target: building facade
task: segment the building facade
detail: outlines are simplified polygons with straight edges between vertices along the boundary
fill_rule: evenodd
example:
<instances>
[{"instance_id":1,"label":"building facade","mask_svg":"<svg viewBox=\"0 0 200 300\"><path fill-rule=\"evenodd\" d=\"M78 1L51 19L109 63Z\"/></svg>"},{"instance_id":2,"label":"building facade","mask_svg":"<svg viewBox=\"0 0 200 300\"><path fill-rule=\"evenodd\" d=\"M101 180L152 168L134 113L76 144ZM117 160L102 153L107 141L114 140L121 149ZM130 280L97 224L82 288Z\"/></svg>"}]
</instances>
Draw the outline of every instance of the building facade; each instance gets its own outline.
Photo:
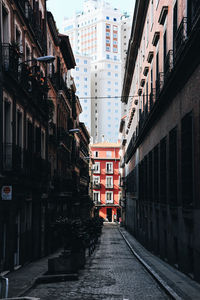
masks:
<instances>
[{"instance_id":1,"label":"building facade","mask_svg":"<svg viewBox=\"0 0 200 300\"><path fill-rule=\"evenodd\" d=\"M77 93L76 93L79 98L83 111L81 115L80 116L80 121L84 123L86 126L89 132L91 133L91 102L92 104L91 95L91 60L92 58L90 56L86 55L75 54L75 58L77 66L76 67L72 72L72 76L73 76L76 83Z\"/></svg>"},{"instance_id":2,"label":"building facade","mask_svg":"<svg viewBox=\"0 0 200 300\"><path fill-rule=\"evenodd\" d=\"M120 146L118 143L100 142L102 143L93 144L91 147L92 156L94 160L93 171L93 199L95 206L97 214L102 217L109 222L118 221L121 216L121 210L119 204L121 193L119 186L120 178L119 166L120 160L119 156Z\"/></svg>"},{"instance_id":3,"label":"building facade","mask_svg":"<svg viewBox=\"0 0 200 300\"><path fill-rule=\"evenodd\" d=\"M33 260L48 254L61 245L52 230L52 225L56 218L62 215L72 218L81 217L81 205L80 196L84 196L84 207L88 206L87 201L91 203L87 196L86 186L88 179L86 166L80 163L80 144L86 153L89 145L89 135L83 124L79 124L79 116L82 111L70 70L75 67L75 61L68 37L58 33L52 14L46 12L46 1L13 1L5 0L0 2L0 22L1 26L0 37L0 185L1 192L0 199L0 272L12 270ZM55 60L49 64L42 61L47 54L55 56ZM70 134L71 129L80 129L74 133ZM35 59L40 58L40 62Z\"/></svg>"},{"instance_id":4,"label":"building facade","mask_svg":"<svg viewBox=\"0 0 200 300\"><path fill-rule=\"evenodd\" d=\"M199 118L200 114L198 101L200 92L198 80L200 72L200 61L198 53L199 43L200 6L198 1L192 1L183 0L171 1L153 0L149 1L137 0L134 15L134 19L129 46L122 92L122 99L127 106L127 117L121 126L121 131L123 135L123 145L125 154L122 159L125 179L124 191L125 199L126 226L143 245L172 265L196 280L200 281L199 229L200 185L199 167L200 163L199 144ZM133 97L128 99L128 95L136 95Z\"/></svg>"},{"instance_id":5,"label":"building facade","mask_svg":"<svg viewBox=\"0 0 200 300\"><path fill-rule=\"evenodd\" d=\"M118 135L119 122L121 114L121 106L120 101L121 87L122 47L123 36L121 30L123 24L123 33L127 22L121 21L122 14L118 9L114 8L107 2L100 0L96 1L92 0L88 0L84 2L83 11L79 12L72 19L65 20L63 28L64 32L68 34L74 50L77 53L91 57L91 68L84 67L91 75L91 98L88 102L87 107L87 111L91 108L91 133L94 143L101 141L103 136L107 141L117 141ZM82 76L77 74L75 81L78 85ZM126 46L123 41L123 51ZM128 35L125 35L125 40L128 39ZM76 67L80 68L78 62ZM86 114L85 109L82 114Z\"/></svg>"}]
</instances>

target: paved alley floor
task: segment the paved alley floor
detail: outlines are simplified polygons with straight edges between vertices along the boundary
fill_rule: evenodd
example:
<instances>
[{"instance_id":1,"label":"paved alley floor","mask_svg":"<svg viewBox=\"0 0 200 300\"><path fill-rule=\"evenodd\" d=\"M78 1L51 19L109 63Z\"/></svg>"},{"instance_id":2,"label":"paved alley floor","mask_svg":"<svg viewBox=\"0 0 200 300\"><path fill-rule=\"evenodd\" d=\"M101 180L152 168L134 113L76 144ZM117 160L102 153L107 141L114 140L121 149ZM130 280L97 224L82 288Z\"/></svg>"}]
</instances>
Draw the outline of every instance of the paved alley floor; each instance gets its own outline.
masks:
<instances>
[{"instance_id":1,"label":"paved alley floor","mask_svg":"<svg viewBox=\"0 0 200 300\"><path fill-rule=\"evenodd\" d=\"M79 281L71 281L43 284L38 285L27 293L26 296L38 297L42 300L49 300L53 299L58 300L116 300L154 299L170 299L160 287L157 283L132 254L126 244L119 232L116 225L108 223L104 225L101 240L93 254L87 262L85 268L79 272Z\"/></svg>"}]
</instances>

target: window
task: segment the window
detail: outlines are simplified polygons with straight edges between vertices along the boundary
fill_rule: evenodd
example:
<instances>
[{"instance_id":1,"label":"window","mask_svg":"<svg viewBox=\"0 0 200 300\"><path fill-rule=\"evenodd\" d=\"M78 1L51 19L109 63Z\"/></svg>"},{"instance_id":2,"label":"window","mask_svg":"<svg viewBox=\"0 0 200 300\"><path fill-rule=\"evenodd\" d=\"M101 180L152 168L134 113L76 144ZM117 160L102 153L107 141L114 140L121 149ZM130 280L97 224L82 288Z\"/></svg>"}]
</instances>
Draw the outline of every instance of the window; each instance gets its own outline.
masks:
<instances>
[{"instance_id":1,"label":"window","mask_svg":"<svg viewBox=\"0 0 200 300\"><path fill-rule=\"evenodd\" d=\"M84 77L84 81L87 81L87 77Z\"/></svg>"},{"instance_id":2,"label":"window","mask_svg":"<svg viewBox=\"0 0 200 300\"><path fill-rule=\"evenodd\" d=\"M84 64L87 64L87 60L84 60Z\"/></svg>"},{"instance_id":3,"label":"window","mask_svg":"<svg viewBox=\"0 0 200 300\"><path fill-rule=\"evenodd\" d=\"M111 84L111 81L106 82L109 84Z\"/></svg>"},{"instance_id":4,"label":"window","mask_svg":"<svg viewBox=\"0 0 200 300\"><path fill-rule=\"evenodd\" d=\"M98 151L94 151L93 155L94 153L94 157L96 157L96 159L99 155L98 156Z\"/></svg>"},{"instance_id":5,"label":"window","mask_svg":"<svg viewBox=\"0 0 200 300\"><path fill-rule=\"evenodd\" d=\"M111 91L111 88L108 88L107 91Z\"/></svg>"},{"instance_id":6,"label":"window","mask_svg":"<svg viewBox=\"0 0 200 300\"><path fill-rule=\"evenodd\" d=\"M115 69L118 69L118 65L115 65Z\"/></svg>"},{"instance_id":7,"label":"window","mask_svg":"<svg viewBox=\"0 0 200 300\"><path fill-rule=\"evenodd\" d=\"M76 80L79 80L79 76L76 76Z\"/></svg>"},{"instance_id":8,"label":"window","mask_svg":"<svg viewBox=\"0 0 200 300\"><path fill-rule=\"evenodd\" d=\"M113 21L117 21L117 19L115 18L113 18Z\"/></svg>"},{"instance_id":9,"label":"window","mask_svg":"<svg viewBox=\"0 0 200 300\"><path fill-rule=\"evenodd\" d=\"M111 102L107 102L107 105L110 106L111 104Z\"/></svg>"},{"instance_id":10,"label":"window","mask_svg":"<svg viewBox=\"0 0 200 300\"><path fill-rule=\"evenodd\" d=\"M113 188L113 177L111 176L106 176L106 188Z\"/></svg>"},{"instance_id":11,"label":"window","mask_svg":"<svg viewBox=\"0 0 200 300\"><path fill-rule=\"evenodd\" d=\"M79 71L79 67L76 67L76 71Z\"/></svg>"},{"instance_id":12,"label":"window","mask_svg":"<svg viewBox=\"0 0 200 300\"><path fill-rule=\"evenodd\" d=\"M115 73L115 77L118 77L118 75L119 74Z\"/></svg>"},{"instance_id":13,"label":"window","mask_svg":"<svg viewBox=\"0 0 200 300\"><path fill-rule=\"evenodd\" d=\"M99 203L100 203L100 192L98 191L94 191L93 194L93 200L96 204Z\"/></svg>"},{"instance_id":14,"label":"window","mask_svg":"<svg viewBox=\"0 0 200 300\"><path fill-rule=\"evenodd\" d=\"M108 64L107 67L110 68L111 68L111 64Z\"/></svg>"},{"instance_id":15,"label":"window","mask_svg":"<svg viewBox=\"0 0 200 300\"><path fill-rule=\"evenodd\" d=\"M106 151L106 157L111 158L112 156L112 151Z\"/></svg>"},{"instance_id":16,"label":"window","mask_svg":"<svg viewBox=\"0 0 200 300\"><path fill-rule=\"evenodd\" d=\"M87 68L84 68L84 72L87 72Z\"/></svg>"},{"instance_id":17,"label":"window","mask_svg":"<svg viewBox=\"0 0 200 300\"><path fill-rule=\"evenodd\" d=\"M111 56L107 54L106 57L106 59L109 59L110 57Z\"/></svg>"},{"instance_id":18,"label":"window","mask_svg":"<svg viewBox=\"0 0 200 300\"><path fill-rule=\"evenodd\" d=\"M106 162L106 173L108 174L112 174L113 172L113 163L111 162Z\"/></svg>"},{"instance_id":19,"label":"window","mask_svg":"<svg viewBox=\"0 0 200 300\"><path fill-rule=\"evenodd\" d=\"M106 19L109 20L109 16L106 16Z\"/></svg>"},{"instance_id":20,"label":"window","mask_svg":"<svg viewBox=\"0 0 200 300\"><path fill-rule=\"evenodd\" d=\"M108 72L107 75L110 76L111 76L111 72Z\"/></svg>"},{"instance_id":21,"label":"window","mask_svg":"<svg viewBox=\"0 0 200 300\"><path fill-rule=\"evenodd\" d=\"M106 46L106 50L109 51L110 51L110 47L108 46Z\"/></svg>"},{"instance_id":22,"label":"window","mask_svg":"<svg viewBox=\"0 0 200 300\"><path fill-rule=\"evenodd\" d=\"M96 185L100 183L100 176L93 176L93 184Z\"/></svg>"},{"instance_id":23,"label":"window","mask_svg":"<svg viewBox=\"0 0 200 300\"><path fill-rule=\"evenodd\" d=\"M113 203L113 192L106 192L106 203Z\"/></svg>"},{"instance_id":24,"label":"window","mask_svg":"<svg viewBox=\"0 0 200 300\"><path fill-rule=\"evenodd\" d=\"M92 172L99 174L100 174L100 162L95 162L94 169L93 168L94 171Z\"/></svg>"},{"instance_id":25,"label":"window","mask_svg":"<svg viewBox=\"0 0 200 300\"><path fill-rule=\"evenodd\" d=\"M87 103L87 99L84 99L84 103Z\"/></svg>"}]
</instances>

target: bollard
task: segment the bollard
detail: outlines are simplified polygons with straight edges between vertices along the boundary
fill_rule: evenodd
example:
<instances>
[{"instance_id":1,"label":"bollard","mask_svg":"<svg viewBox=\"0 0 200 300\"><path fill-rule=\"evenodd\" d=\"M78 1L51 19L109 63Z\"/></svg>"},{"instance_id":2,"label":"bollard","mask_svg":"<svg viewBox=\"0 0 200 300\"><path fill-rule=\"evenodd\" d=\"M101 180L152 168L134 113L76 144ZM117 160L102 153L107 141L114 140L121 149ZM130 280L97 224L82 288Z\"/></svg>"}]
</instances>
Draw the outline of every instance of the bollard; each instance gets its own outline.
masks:
<instances>
[{"instance_id":1,"label":"bollard","mask_svg":"<svg viewBox=\"0 0 200 300\"><path fill-rule=\"evenodd\" d=\"M0 299L5 298L9 297L8 296L8 287L9 283L8 282L8 278L6 278L2 276L0 276Z\"/></svg>"}]
</instances>

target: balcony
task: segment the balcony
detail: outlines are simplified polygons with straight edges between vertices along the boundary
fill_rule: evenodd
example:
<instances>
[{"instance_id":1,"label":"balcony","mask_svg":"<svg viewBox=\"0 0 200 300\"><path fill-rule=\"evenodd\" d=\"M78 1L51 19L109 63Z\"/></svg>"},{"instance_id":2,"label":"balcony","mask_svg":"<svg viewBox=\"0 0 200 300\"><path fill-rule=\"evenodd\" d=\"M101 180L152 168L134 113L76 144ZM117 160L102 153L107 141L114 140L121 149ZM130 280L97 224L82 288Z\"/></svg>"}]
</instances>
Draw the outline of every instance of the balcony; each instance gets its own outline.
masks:
<instances>
[{"instance_id":1,"label":"balcony","mask_svg":"<svg viewBox=\"0 0 200 300\"><path fill-rule=\"evenodd\" d=\"M12 143L4 143L3 146L3 169L6 171L10 171L12 170L13 162L13 147Z\"/></svg>"},{"instance_id":2,"label":"balcony","mask_svg":"<svg viewBox=\"0 0 200 300\"><path fill-rule=\"evenodd\" d=\"M173 66L173 50L169 50L167 55L165 59L164 66L164 72L165 80L169 77L171 70L172 72Z\"/></svg>"},{"instance_id":3,"label":"balcony","mask_svg":"<svg viewBox=\"0 0 200 300\"><path fill-rule=\"evenodd\" d=\"M23 14L24 17L27 24L30 28L35 37L39 43L39 44L42 49L45 49L45 40L44 35L39 24L38 20L40 17L39 5L36 3L34 11L28 0L15 0L15 1Z\"/></svg>"},{"instance_id":4,"label":"balcony","mask_svg":"<svg viewBox=\"0 0 200 300\"><path fill-rule=\"evenodd\" d=\"M68 100L71 102L72 98L71 93L69 88L68 90L66 83L61 75L60 84L60 88L64 93Z\"/></svg>"},{"instance_id":5,"label":"balcony","mask_svg":"<svg viewBox=\"0 0 200 300\"><path fill-rule=\"evenodd\" d=\"M113 170L111 169L106 169L106 174L113 174Z\"/></svg>"},{"instance_id":6,"label":"balcony","mask_svg":"<svg viewBox=\"0 0 200 300\"><path fill-rule=\"evenodd\" d=\"M71 150L72 144L72 139L70 135L68 133L63 127L59 127L58 130L58 139L60 143L60 146L62 142L63 143L69 152L70 148Z\"/></svg>"},{"instance_id":7,"label":"balcony","mask_svg":"<svg viewBox=\"0 0 200 300\"><path fill-rule=\"evenodd\" d=\"M114 204L113 198L112 200L106 200L106 205Z\"/></svg>"},{"instance_id":8,"label":"balcony","mask_svg":"<svg viewBox=\"0 0 200 300\"><path fill-rule=\"evenodd\" d=\"M59 90L60 88L60 76L58 72L51 72L53 73L49 74L49 78L52 84L56 90Z\"/></svg>"},{"instance_id":9,"label":"balcony","mask_svg":"<svg viewBox=\"0 0 200 300\"><path fill-rule=\"evenodd\" d=\"M152 89L152 90L149 96L149 102L150 110L151 110L154 104L156 99L155 98L156 94L155 89Z\"/></svg>"},{"instance_id":10,"label":"balcony","mask_svg":"<svg viewBox=\"0 0 200 300\"><path fill-rule=\"evenodd\" d=\"M158 75L156 82L156 101L159 97L159 95L163 87L164 83L164 72L159 72Z\"/></svg>"},{"instance_id":11,"label":"balcony","mask_svg":"<svg viewBox=\"0 0 200 300\"><path fill-rule=\"evenodd\" d=\"M93 183L93 188L96 189L100 189L101 188L101 184L99 183Z\"/></svg>"},{"instance_id":12,"label":"balcony","mask_svg":"<svg viewBox=\"0 0 200 300\"><path fill-rule=\"evenodd\" d=\"M95 205L99 206L100 204L101 206L101 201L99 200L93 200Z\"/></svg>"},{"instance_id":13,"label":"balcony","mask_svg":"<svg viewBox=\"0 0 200 300\"><path fill-rule=\"evenodd\" d=\"M113 189L113 184L106 184L106 189Z\"/></svg>"},{"instance_id":14,"label":"balcony","mask_svg":"<svg viewBox=\"0 0 200 300\"><path fill-rule=\"evenodd\" d=\"M180 56L186 40L187 40L187 19L188 18L184 17L181 22L175 36L174 47L175 56L175 60L177 60Z\"/></svg>"},{"instance_id":15,"label":"balcony","mask_svg":"<svg viewBox=\"0 0 200 300\"><path fill-rule=\"evenodd\" d=\"M23 167L23 152L22 148L16 145L14 145L11 143L3 143L3 167L4 171L20 171Z\"/></svg>"},{"instance_id":16,"label":"balcony","mask_svg":"<svg viewBox=\"0 0 200 300\"><path fill-rule=\"evenodd\" d=\"M18 73L19 57L20 57L15 47L10 44L6 43L5 43L1 45L2 51L2 65L3 71L7 72L11 76L16 80L18 79Z\"/></svg>"}]
</instances>

